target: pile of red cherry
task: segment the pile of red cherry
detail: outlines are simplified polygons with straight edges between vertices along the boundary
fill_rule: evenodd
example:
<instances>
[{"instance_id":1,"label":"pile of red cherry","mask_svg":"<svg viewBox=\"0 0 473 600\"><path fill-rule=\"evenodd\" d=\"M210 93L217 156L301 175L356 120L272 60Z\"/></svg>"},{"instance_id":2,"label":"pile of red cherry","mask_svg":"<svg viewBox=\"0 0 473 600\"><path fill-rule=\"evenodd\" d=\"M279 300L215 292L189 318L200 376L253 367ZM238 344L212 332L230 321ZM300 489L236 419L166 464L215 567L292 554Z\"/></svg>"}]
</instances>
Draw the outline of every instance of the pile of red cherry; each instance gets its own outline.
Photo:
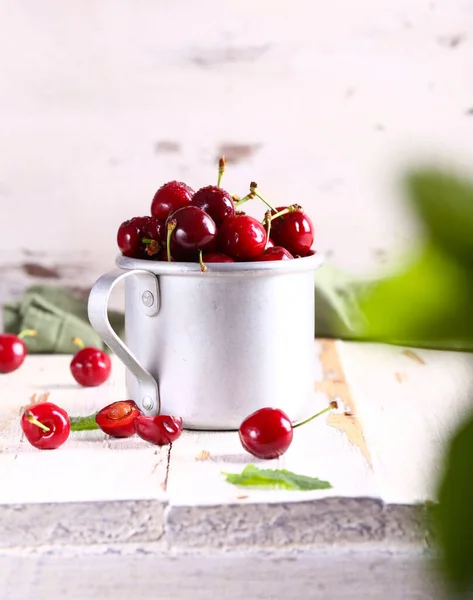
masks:
<instances>
[{"instance_id":1,"label":"pile of red cherry","mask_svg":"<svg viewBox=\"0 0 473 600\"><path fill-rule=\"evenodd\" d=\"M259 193L256 183L251 182L249 193L241 199L220 187L221 180L225 167L225 158L219 160L219 173L217 186L210 185L195 191L185 183L176 181L166 183L156 191L151 204L151 216L135 217L121 223L117 233L117 244L122 254L127 257L165 261L200 262L203 272L207 263L287 260L307 256L314 253L311 249L314 239L313 224L300 205L272 207ZM239 207L247 201L256 197L263 201L268 207L262 222L240 211Z\"/></svg>"}]
</instances>

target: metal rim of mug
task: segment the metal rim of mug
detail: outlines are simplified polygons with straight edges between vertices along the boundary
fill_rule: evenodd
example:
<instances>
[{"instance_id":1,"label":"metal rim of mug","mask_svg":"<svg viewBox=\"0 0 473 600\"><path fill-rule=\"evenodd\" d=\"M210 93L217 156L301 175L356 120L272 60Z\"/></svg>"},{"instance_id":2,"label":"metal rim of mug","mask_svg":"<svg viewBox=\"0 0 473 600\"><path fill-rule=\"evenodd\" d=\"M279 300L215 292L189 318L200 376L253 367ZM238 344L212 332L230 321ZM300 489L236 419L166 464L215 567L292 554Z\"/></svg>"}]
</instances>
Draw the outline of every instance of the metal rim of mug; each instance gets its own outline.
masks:
<instances>
[{"instance_id":1,"label":"metal rim of mug","mask_svg":"<svg viewBox=\"0 0 473 600\"><path fill-rule=\"evenodd\" d=\"M129 258L119 254L116 259L116 265L120 268L126 270L138 269L147 271L157 275L183 275L181 274L204 276L214 274L231 276L247 273L265 275L278 275L314 271L324 264L324 256L317 252L312 255L291 260L223 263L206 263L207 270L203 273L198 262L171 262Z\"/></svg>"}]
</instances>

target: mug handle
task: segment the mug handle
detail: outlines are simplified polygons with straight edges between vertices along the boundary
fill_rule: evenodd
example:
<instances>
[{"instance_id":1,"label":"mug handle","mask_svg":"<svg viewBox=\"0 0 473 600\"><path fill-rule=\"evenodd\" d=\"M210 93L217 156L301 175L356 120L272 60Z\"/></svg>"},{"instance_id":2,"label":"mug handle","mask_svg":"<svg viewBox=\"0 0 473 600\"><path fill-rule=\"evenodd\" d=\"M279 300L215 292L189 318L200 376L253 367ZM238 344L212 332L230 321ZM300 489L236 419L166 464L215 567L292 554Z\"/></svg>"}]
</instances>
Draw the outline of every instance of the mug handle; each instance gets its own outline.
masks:
<instances>
[{"instance_id":1,"label":"mug handle","mask_svg":"<svg viewBox=\"0 0 473 600\"><path fill-rule=\"evenodd\" d=\"M154 377L141 364L131 351L122 341L113 329L108 317L108 306L111 292L120 281L132 276L137 278L139 294L137 305L147 316L152 317L158 313L160 300L158 280L156 276L145 270L138 269L126 270L117 268L103 275L96 281L91 290L88 301L88 316L91 324L104 342L121 361L137 380L139 385L139 398L135 401L144 414L157 415L160 411L160 401L158 385Z\"/></svg>"}]
</instances>

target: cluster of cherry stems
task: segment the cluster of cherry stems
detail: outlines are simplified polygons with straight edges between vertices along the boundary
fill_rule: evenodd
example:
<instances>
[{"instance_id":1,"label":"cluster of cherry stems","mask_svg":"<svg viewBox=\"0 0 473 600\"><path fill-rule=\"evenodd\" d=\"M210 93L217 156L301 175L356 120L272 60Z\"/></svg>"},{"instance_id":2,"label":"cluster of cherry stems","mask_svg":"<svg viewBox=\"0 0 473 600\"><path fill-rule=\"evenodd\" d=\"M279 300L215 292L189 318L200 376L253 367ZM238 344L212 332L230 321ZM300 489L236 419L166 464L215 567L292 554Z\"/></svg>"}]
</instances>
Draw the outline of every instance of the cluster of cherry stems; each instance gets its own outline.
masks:
<instances>
[{"instance_id":1,"label":"cluster of cherry stems","mask_svg":"<svg viewBox=\"0 0 473 600\"><path fill-rule=\"evenodd\" d=\"M299 205L272 207L260 196L255 183L250 183L250 193L241 200L219 187L225 167L225 159L219 161L218 186L207 186L195 192L185 183L173 181L162 186L153 197L150 217L136 217L121 224L117 236L117 243L123 255L141 259L200 262L202 271L206 270L206 263L245 261L290 260L312 254L313 228L311 221ZM113 402L95 414L95 424L111 437L124 438L137 434L146 441L161 446L175 442L182 434L183 426L182 417L166 415L151 416L143 415L133 400ZM292 443L294 428L304 424L337 406L332 402L328 407L295 426L281 409L267 407L257 410L242 422L239 429L240 440L245 450L260 459L274 459L284 454ZM68 439L71 429L71 422L66 410L48 401L48 395L43 395L24 410L21 417L21 426L27 440L38 449L57 449ZM85 347L77 337L74 342L81 347L71 360L70 371L78 384L88 387L101 385L109 378L111 367L110 357L104 351L91 347ZM0 373L9 373L19 368L25 360L27 348L22 338L28 335L36 335L36 331L28 330L17 335L0 334ZM269 206L263 223L237 210L240 205L256 196ZM75 428L80 429L80 418L78 424Z\"/></svg>"}]
</instances>

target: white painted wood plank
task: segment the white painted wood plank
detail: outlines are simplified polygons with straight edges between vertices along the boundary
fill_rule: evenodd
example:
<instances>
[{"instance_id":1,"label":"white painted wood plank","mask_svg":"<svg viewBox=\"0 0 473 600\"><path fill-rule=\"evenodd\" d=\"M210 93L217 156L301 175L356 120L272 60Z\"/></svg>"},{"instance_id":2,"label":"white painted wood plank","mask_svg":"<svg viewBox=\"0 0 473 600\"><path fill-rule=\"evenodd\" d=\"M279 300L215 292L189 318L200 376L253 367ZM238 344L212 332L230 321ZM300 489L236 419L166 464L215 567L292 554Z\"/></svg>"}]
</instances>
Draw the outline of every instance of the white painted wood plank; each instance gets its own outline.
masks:
<instances>
[{"instance_id":1,"label":"white painted wood plank","mask_svg":"<svg viewBox=\"0 0 473 600\"><path fill-rule=\"evenodd\" d=\"M405 348L387 345L338 342L338 349L355 404L372 457L373 467L380 487L381 497L387 502L411 503L434 498L436 482L442 468L442 457L451 434L462 419L473 407L472 397L473 383L473 354L412 349L413 355L403 353ZM417 355L425 364L416 361Z\"/></svg>"},{"instance_id":2,"label":"white painted wood plank","mask_svg":"<svg viewBox=\"0 0 473 600\"><path fill-rule=\"evenodd\" d=\"M237 432L219 433L189 432L173 446L168 483L168 494L172 504L188 505L245 502L286 502L307 500L329 496L357 496L379 497L379 491L371 468L359 448L349 443L345 435L337 429L326 425L326 415L295 430L293 444L281 459L266 461L257 459L246 452L241 446ZM285 468L300 474L316 477L329 481L334 489L300 492L280 490L252 490L237 487L227 482L221 472L240 472L249 462L263 468ZM321 394L314 395L314 413L327 405L329 401ZM202 451L210 453L207 459L201 460Z\"/></svg>"}]
</instances>

